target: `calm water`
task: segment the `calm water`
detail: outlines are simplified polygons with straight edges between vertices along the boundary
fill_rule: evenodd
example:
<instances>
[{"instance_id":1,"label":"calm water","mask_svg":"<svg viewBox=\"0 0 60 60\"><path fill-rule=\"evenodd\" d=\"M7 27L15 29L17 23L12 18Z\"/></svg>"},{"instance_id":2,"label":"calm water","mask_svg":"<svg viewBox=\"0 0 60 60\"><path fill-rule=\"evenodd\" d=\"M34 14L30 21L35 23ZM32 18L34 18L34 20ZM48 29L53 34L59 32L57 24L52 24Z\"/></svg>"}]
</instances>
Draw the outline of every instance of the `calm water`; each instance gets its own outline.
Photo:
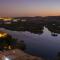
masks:
<instances>
[{"instance_id":1,"label":"calm water","mask_svg":"<svg viewBox=\"0 0 60 60\"><path fill-rule=\"evenodd\" d=\"M49 28L44 27L43 32L42 34L38 34L32 33L28 31L13 31L2 28L0 28L0 30L4 31L5 32L6 32L12 36L13 37L18 39L16 40L24 40L26 44L26 52L27 52L33 55L40 56L51 59L55 57L56 56L59 51L60 53L60 34L55 35L51 33L48 29ZM53 35L54 35L54 36L53 37Z\"/></svg>"}]
</instances>

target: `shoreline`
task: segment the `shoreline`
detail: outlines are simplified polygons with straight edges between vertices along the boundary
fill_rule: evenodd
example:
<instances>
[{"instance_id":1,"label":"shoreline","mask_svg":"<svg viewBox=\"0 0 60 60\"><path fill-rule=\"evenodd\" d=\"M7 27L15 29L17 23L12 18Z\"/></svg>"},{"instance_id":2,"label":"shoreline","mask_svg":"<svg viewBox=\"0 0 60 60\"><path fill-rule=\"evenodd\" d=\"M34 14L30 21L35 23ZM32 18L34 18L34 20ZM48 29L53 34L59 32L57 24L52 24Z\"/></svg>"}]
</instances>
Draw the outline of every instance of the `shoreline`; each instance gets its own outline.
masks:
<instances>
[{"instance_id":1,"label":"shoreline","mask_svg":"<svg viewBox=\"0 0 60 60\"><path fill-rule=\"evenodd\" d=\"M30 55L21 50L17 49L13 49L15 50L3 51L5 52L0 52L0 60L2 60L2 58L7 57L13 60L45 60L43 58Z\"/></svg>"}]
</instances>

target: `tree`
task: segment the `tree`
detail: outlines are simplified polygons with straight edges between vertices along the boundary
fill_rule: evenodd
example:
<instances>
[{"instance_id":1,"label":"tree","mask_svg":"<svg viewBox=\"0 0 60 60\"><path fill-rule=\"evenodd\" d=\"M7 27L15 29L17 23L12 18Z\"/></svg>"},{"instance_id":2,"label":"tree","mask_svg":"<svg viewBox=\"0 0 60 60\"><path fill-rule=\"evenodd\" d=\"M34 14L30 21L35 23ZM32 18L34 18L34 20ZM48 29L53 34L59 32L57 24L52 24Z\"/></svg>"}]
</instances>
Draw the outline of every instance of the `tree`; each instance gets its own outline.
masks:
<instances>
[{"instance_id":1,"label":"tree","mask_svg":"<svg viewBox=\"0 0 60 60\"><path fill-rule=\"evenodd\" d=\"M17 40L13 38L9 35L7 33L7 36L3 37L0 38L0 50L5 50L12 49L16 47L16 44Z\"/></svg>"}]
</instances>

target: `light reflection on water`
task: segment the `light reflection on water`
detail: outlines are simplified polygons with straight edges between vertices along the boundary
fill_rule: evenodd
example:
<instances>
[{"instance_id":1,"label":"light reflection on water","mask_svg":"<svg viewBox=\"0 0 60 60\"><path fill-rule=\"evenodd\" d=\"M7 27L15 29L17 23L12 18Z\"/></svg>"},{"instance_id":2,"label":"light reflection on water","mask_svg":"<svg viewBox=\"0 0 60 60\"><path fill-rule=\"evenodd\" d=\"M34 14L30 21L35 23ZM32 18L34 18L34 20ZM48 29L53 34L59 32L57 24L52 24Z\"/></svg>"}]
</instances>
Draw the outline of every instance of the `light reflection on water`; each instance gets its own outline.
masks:
<instances>
[{"instance_id":1,"label":"light reflection on water","mask_svg":"<svg viewBox=\"0 0 60 60\"><path fill-rule=\"evenodd\" d=\"M40 36L40 34L36 34L26 31L22 32L24 31L17 32L19 31L15 31L7 30L3 28L0 29L1 30L8 33L9 34L13 36L11 37L17 38L19 40L24 40L26 44L27 48L26 46L26 52L27 52L33 55L41 56L51 58L57 55L58 52L60 52L60 34L57 36L56 37L52 36L50 31L45 27L44 28L43 32Z\"/></svg>"}]
</instances>

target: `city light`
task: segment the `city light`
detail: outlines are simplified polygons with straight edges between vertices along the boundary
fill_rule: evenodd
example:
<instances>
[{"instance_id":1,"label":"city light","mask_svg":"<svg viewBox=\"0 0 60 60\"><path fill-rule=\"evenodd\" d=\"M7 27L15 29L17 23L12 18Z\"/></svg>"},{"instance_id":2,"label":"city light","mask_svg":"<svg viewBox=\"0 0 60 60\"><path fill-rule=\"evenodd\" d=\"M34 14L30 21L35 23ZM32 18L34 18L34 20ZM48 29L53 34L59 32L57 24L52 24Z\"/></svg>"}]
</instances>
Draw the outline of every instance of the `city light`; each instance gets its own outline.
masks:
<instances>
[{"instance_id":1,"label":"city light","mask_svg":"<svg viewBox=\"0 0 60 60\"><path fill-rule=\"evenodd\" d=\"M0 32L0 37L4 37L8 34L7 33Z\"/></svg>"},{"instance_id":2,"label":"city light","mask_svg":"<svg viewBox=\"0 0 60 60\"><path fill-rule=\"evenodd\" d=\"M10 21L14 18L5 17L4 19L4 17L0 17L0 20L6 21Z\"/></svg>"}]
</instances>

